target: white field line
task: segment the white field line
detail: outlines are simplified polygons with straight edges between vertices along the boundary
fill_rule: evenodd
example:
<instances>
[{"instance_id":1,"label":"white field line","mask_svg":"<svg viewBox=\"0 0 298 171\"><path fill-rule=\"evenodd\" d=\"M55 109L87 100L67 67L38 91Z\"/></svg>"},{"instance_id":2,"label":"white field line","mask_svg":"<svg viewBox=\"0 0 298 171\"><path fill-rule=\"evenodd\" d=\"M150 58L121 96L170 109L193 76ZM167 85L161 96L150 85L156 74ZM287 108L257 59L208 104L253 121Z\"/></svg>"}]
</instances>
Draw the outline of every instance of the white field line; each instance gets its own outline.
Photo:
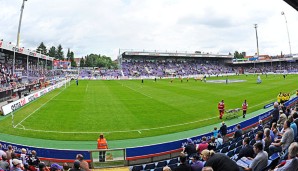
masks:
<instances>
[{"instance_id":1,"label":"white field line","mask_svg":"<svg viewBox=\"0 0 298 171\"><path fill-rule=\"evenodd\" d=\"M57 96L63 92L66 88L63 89L63 90L54 96L42 105L38 108L35 110L30 114L22 120L16 125L15 124L15 128L23 122L33 114L44 106L50 101Z\"/></svg>"},{"instance_id":2,"label":"white field line","mask_svg":"<svg viewBox=\"0 0 298 171\"><path fill-rule=\"evenodd\" d=\"M152 97L141 92L126 85L122 84L124 86L132 90L145 96L149 98L153 98Z\"/></svg>"},{"instance_id":3,"label":"white field line","mask_svg":"<svg viewBox=\"0 0 298 171\"><path fill-rule=\"evenodd\" d=\"M120 131L102 132L103 131L97 132L80 132L76 131L72 132L66 131L59 131L43 130L39 130L27 128L17 128L15 129L20 129L28 131L41 132L50 133L54 133L71 134L90 134L107 133L105 134L114 133L121 133L132 132L136 132L141 133L141 131L145 131L156 130L166 128L181 126L190 124L195 123L201 122L213 119L218 117L211 117L206 119L194 121L192 122L184 123L173 125L166 126L153 128L149 128L134 130Z\"/></svg>"},{"instance_id":4,"label":"white field line","mask_svg":"<svg viewBox=\"0 0 298 171\"><path fill-rule=\"evenodd\" d=\"M88 85L89 85L88 83L85 90L86 93L88 89Z\"/></svg>"}]
</instances>

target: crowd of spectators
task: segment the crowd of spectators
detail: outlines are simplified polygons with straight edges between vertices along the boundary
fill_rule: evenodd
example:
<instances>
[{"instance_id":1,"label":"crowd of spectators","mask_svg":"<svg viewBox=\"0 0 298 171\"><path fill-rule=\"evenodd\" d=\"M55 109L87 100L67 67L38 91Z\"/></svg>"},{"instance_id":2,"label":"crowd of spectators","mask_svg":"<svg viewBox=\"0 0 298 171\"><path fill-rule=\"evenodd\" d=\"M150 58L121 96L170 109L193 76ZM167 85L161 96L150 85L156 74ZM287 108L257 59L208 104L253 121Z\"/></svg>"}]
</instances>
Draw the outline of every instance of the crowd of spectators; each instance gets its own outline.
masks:
<instances>
[{"instance_id":1,"label":"crowd of spectators","mask_svg":"<svg viewBox=\"0 0 298 171\"><path fill-rule=\"evenodd\" d=\"M41 161L37 155L36 151L32 150L31 154L27 154L27 152L25 148L21 149L21 153L22 154L18 155L13 150L11 145L8 145L8 149L7 151L3 151L2 149L2 145L0 143L0 171L91 171L90 167L88 162L84 160L84 158L82 154L77 154L73 164L72 163L72 167L67 163L62 163L64 164L60 165L57 163L53 163L48 166L43 162Z\"/></svg>"}]
</instances>

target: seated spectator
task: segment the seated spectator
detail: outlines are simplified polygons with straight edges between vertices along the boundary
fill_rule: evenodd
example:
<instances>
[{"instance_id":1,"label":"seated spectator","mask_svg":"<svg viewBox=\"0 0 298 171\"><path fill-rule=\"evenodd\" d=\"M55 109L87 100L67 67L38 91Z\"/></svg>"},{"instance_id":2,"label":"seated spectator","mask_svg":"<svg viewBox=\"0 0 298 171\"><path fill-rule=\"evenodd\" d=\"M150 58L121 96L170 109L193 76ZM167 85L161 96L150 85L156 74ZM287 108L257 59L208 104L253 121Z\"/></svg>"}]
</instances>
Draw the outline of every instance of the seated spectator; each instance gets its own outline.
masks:
<instances>
[{"instance_id":1,"label":"seated spectator","mask_svg":"<svg viewBox=\"0 0 298 171\"><path fill-rule=\"evenodd\" d=\"M238 138L242 137L242 133L243 135L240 124L237 124L236 129L237 129L234 134L233 138L235 139L239 139Z\"/></svg>"},{"instance_id":2,"label":"seated spectator","mask_svg":"<svg viewBox=\"0 0 298 171\"><path fill-rule=\"evenodd\" d=\"M12 166L10 170L11 171L20 171L25 170L23 168L22 161L17 159L13 159L12 162Z\"/></svg>"},{"instance_id":3,"label":"seated spectator","mask_svg":"<svg viewBox=\"0 0 298 171\"><path fill-rule=\"evenodd\" d=\"M38 171L50 171L50 169L46 166L44 162L40 162L38 166Z\"/></svg>"},{"instance_id":4,"label":"seated spectator","mask_svg":"<svg viewBox=\"0 0 298 171\"><path fill-rule=\"evenodd\" d=\"M67 163L63 163L62 168L63 166L63 171L69 171L70 169L69 165Z\"/></svg>"},{"instance_id":5,"label":"seated spectator","mask_svg":"<svg viewBox=\"0 0 298 171\"><path fill-rule=\"evenodd\" d=\"M291 171L298 170L298 158L296 157L298 153L298 143L296 142L292 142L290 146L288 152L288 160L287 160L284 162L283 162L277 166L274 170L275 171Z\"/></svg>"},{"instance_id":6,"label":"seated spectator","mask_svg":"<svg viewBox=\"0 0 298 171\"><path fill-rule=\"evenodd\" d=\"M14 152L13 147L12 149L12 145L9 145L7 146L8 150L6 151L7 159L8 160L12 159L11 158L11 153Z\"/></svg>"},{"instance_id":7,"label":"seated spectator","mask_svg":"<svg viewBox=\"0 0 298 171\"><path fill-rule=\"evenodd\" d=\"M269 150L269 146L271 145L272 141L270 134L270 129L269 128L265 128L264 133L265 135L263 141L264 139L265 144L264 151L266 151L268 154Z\"/></svg>"},{"instance_id":8,"label":"seated spectator","mask_svg":"<svg viewBox=\"0 0 298 171\"><path fill-rule=\"evenodd\" d=\"M50 169L50 171L62 171L63 167L56 163L52 163L54 164L51 164Z\"/></svg>"},{"instance_id":9,"label":"seated spectator","mask_svg":"<svg viewBox=\"0 0 298 171\"><path fill-rule=\"evenodd\" d=\"M215 171L211 168L213 167L204 167L203 166L202 171Z\"/></svg>"},{"instance_id":10,"label":"seated spectator","mask_svg":"<svg viewBox=\"0 0 298 171\"><path fill-rule=\"evenodd\" d=\"M214 150L215 152L217 145L217 143L215 141L215 137L213 136L212 135L211 140L208 144L208 150Z\"/></svg>"},{"instance_id":11,"label":"seated spectator","mask_svg":"<svg viewBox=\"0 0 298 171\"><path fill-rule=\"evenodd\" d=\"M249 146L249 141L250 141L248 137L247 137L243 139L242 143L243 145L238 155L238 156L237 160L241 159L243 157L253 157L254 155L253 147L250 145Z\"/></svg>"},{"instance_id":12,"label":"seated spectator","mask_svg":"<svg viewBox=\"0 0 298 171\"><path fill-rule=\"evenodd\" d=\"M290 145L293 141L294 139L294 135L293 131L290 127L290 121L285 121L284 124L284 132L281 139L277 139L276 142L271 143L271 145L269 147L269 154L270 156L275 153L277 152L281 152L286 150Z\"/></svg>"},{"instance_id":13,"label":"seated spectator","mask_svg":"<svg viewBox=\"0 0 298 171\"><path fill-rule=\"evenodd\" d=\"M197 155L193 155L195 156L191 157L192 162L191 167L191 171L201 171L204 165L200 160L200 157Z\"/></svg>"},{"instance_id":14,"label":"seated spectator","mask_svg":"<svg viewBox=\"0 0 298 171\"><path fill-rule=\"evenodd\" d=\"M201 154L201 158L205 161L206 161L204 166L208 166L213 168L214 171L239 171L238 165L232 160L227 156L224 154L220 153L216 153L212 150L203 150Z\"/></svg>"},{"instance_id":15,"label":"seated spectator","mask_svg":"<svg viewBox=\"0 0 298 171\"><path fill-rule=\"evenodd\" d=\"M167 166L165 166L164 168L163 166L163 171L171 171L171 168Z\"/></svg>"},{"instance_id":16,"label":"seated spectator","mask_svg":"<svg viewBox=\"0 0 298 171\"><path fill-rule=\"evenodd\" d=\"M191 171L191 167L187 164L187 159L186 161L187 158L185 154L181 153L179 159L180 157L180 165L173 170L176 171Z\"/></svg>"},{"instance_id":17,"label":"seated spectator","mask_svg":"<svg viewBox=\"0 0 298 171\"><path fill-rule=\"evenodd\" d=\"M280 129L281 128L283 127L283 123L287 120L287 116L283 113L283 110L280 110L279 113L280 113L279 120L277 121L277 125Z\"/></svg>"},{"instance_id":18,"label":"seated spectator","mask_svg":"<svg viewBox=\"0 0 298 171\"><path fill-rule=\"evenodd\" d=\"M268 161L268 156L267 152L263 151L263 144L260 142L258 142L254 144L254 148L253 148L256 155L256 157L254 158L249 158L251 157L247 158L253 161L252 162L249 166L248 168L244 168L245 171L252 171L250 170L256 171L260 171L264 169L267 165Z\"/></svg>"},{"instance_id":19,"label":"seated spectator","mask_svg":"<svg viewBox=\"0 0 298 171\"><path fill-rule=\"evenodd\" d=\"M259 124L258 125L255 129L259 130L263 130L263 124L262 120L259 120Z\"/></svg>"},{"instance_id":20,"label":"seated spectator","mask_svg":"<svg viewBox=\"0 0 298 171\"><path fill-rule=\"evenodd\" d=\"M21 151L20 160L22 161L23 165L28 165L27 161L28 159L26 152L27 154L27 152L25 148L22 148Z\"/></svg>"},{"instance_id":21,"label":"seated spectator","mask_svg":"<svg viewBox=\"0 0 298 171\"><path fill-rule=\"evenodd\" d=\"M81 171L80 166L80 161L76 160L75 161L73 165L73 168L69 170L72 171Z\"/></svg>"},{"instance_id":22,"label":"seated spectator","mask_svg":"<svg viewBox=\"0 0 298 171\"><path fill-rule=\"evenodd\" d=\"M216 149L217 147L217 149L223 144L223 140L220 134L218 134L217 137L216 141L217 145Z\"/></svg>"},{"instance_id":23,"label":"seated spectator","mask_svg":"<svg viewBox=\"0 0 298 171\"><path fill-rule=\"evenodd\" d=\"M288 120L291 122L290 127L291 128L293 129L294 136L294 140L297 136L297 126L294 121L293 116L289 116Z\"/></svg>"},{"instance_id":24,"label":"seated spectator","mask_svg":"<svg viewBox=\"0 0 298 171\"><path fill-rule=\"evenodd\" d=\"M256 143L259 142L261 142L263 145L263 150L265 147L265 141L263 139L263 131L258 131L255 136Z\"/></svg>"},{"instance_id":25,"label":"seated spectator","mask_svg":"<svg viewBox=\"0 0 298 171\"><path fill-rule=\"evenodd\" d=\"M270 138L273 138L272 143L278 135L279 134L279 130L277 128L277 124L274 122L272 125L271 129L270 133L271 131L270 135L273 136Z\"/></svg>"},{"instance_id":26,"label":"seated spectator","mask_svg":"<svg viewBox=\"0 0 298 171\"><path fill-rule=\"evenodd\" d=\"M208 148L208 144L207 139L204 135L202 138L202 142L201 143L197 145L196 149L199 155L200 154L201 154L202 151Z\"/></svg>"},{"instance_id":27,"label":"seated spectator","mask_svg":"<svg viewBox=\"0 0 298 171\"><path fill-rule=\"evenodd\" d=\"M76 157L76 158L80 163L80 167L82 171L90 171L88 162L84 160L84 158L82 154L78 154Z\"/></svg>"}]
</instances>

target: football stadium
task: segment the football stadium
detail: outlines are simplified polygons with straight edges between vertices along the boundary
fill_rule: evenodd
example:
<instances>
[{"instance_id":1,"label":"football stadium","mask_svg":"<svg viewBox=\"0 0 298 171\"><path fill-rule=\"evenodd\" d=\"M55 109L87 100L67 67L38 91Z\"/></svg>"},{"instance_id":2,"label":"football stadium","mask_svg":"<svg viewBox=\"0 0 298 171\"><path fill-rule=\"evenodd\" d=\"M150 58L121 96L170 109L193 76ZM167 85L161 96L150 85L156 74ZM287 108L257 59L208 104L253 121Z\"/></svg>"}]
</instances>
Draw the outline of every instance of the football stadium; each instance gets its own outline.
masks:
<instances>
[{"instance_id":1,"label":"football stadium","mask_svg":"<svg viewBox=\"0 0 298 171\"><path fill-rule=\"evenodd\" d=\"M114 63L118 66L112 68L96 66L91 66L73 65L74 60L70 58L64 60L29 48L21 47L1 38L0 43L0 62L1 74L0 101L1 109L0 122L1 126L0 137L0 171L17 170L35 171L40 170L60 171L65 170L86 170L158 171L188 170L192 171L252 170L260 171L275 170L298 170L298 89L297 85L298 75L298 53L293 52L276 55L259 55L258 51L253 57L242 54L242 58L235 58L236 54L230 54L195 51L132 50L120 50ZM285 1L291 6L297 10L297 1ZM25 1L23 0L20 21L21 22Z\"/></svg>"}]
</instances>

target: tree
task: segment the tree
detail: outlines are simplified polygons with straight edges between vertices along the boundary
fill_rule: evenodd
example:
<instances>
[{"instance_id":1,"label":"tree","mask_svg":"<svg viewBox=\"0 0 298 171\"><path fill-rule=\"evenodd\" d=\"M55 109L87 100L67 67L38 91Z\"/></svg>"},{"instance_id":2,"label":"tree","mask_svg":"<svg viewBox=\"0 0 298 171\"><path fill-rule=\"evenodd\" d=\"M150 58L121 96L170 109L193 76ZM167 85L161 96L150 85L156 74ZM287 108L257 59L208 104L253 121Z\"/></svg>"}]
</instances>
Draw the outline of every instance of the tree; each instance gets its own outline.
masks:
<instances>
[{"instance_id":1,"label":"tree","mask_svg":"<svg viewBox=\"0 0 298 171\"><path fill-rule=\"evenodd\" d=\"M46 55L48 54L47 51L47 49L43 42L42 41L36 50L36 52Z\"/></svg>"},{"instance_id":2,"label":"tree","mask_svg":"<svg viewBox=\"0 0 298 171\"><path fill-rule=\"evenodd\" d=\"M60 43L57 48L56 59L63 60L64 60L64 56L63 49Z\"/></svg>"},{"instance_id":3,"label":"tree","mask_svg":"<svg viewBox=\"0 0 298 171\"><path fill-rule=\"evenodd\" d=\"M85 67L85 61L83 57L80 59L80 67Z\"/></svg>"},{"instance_id":4,"label":"tree","mask_svg":"<svg viewBox=\"0 0 298 171\"><path fill-rule=\"evenodd\" d=\"M240 59L244 58L243 54L238 52L239 51L235 51L234 54L234 58L239 59Z\"/></svg>"},{"instance_id":5,"label":"tree","mask_svg":"<svg viewBox=\"0 0 298 171\"><path fill-rule=\"evenodd\" d=\"M56 58L56 47L54 46L52 46L48 52L48 56Z\"/></svg>"}]
</instances>

